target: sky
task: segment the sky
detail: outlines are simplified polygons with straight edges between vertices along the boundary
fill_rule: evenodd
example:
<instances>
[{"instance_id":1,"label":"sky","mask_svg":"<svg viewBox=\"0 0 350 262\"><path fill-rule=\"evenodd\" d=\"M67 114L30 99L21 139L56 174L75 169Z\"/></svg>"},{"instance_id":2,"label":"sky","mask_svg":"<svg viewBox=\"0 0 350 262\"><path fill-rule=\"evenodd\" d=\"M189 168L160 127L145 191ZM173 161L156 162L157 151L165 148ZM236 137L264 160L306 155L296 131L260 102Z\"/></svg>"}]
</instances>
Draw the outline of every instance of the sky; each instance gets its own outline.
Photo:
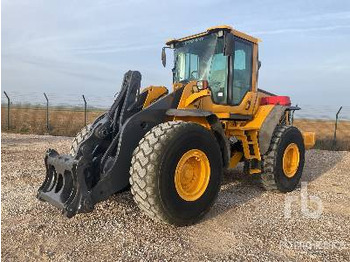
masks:
<instances>
[{"instance_id":1,"label":"sky","mask_svg":"<svg viewBox=\"0 0 350 262\"><path fill-rule=\"evenodd\" d=\"M161 49L167 39L180 37L204 31L210 26L226 24L261 39L259 49L262 65L259 77L259 87L278 94L291 96L292 102L317 108L327 107L350 106L350 1L334 0L254 1L203 0L199 1L107 0L64 1L60 0L2 0L1 24L2 88L18 100L44 100L42 93L46 92L56 103L79 103L84 93L90 103L98 103L104 101L112 101L114 94L119 90L124 73L129 70L139 70L142 74L142 86L155 85L165 85L170 87L172 82L171 67L163 68L160 59Z\"/></svg>"}]
</instances>

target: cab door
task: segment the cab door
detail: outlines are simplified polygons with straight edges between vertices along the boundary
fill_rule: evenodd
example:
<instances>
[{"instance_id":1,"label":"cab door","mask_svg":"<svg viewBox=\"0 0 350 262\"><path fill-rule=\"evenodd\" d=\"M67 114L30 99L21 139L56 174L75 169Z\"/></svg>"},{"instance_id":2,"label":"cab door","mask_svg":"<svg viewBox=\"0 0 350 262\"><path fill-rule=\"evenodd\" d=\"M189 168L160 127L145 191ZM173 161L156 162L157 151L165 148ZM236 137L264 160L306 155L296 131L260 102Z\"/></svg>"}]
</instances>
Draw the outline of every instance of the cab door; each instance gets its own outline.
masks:
<instances>
[{"instance_id":1,"label":"cab door","mask_svg":"<svg viewBox=\"0 0 350 262\"><path fill-rule=\"evenodd\" d=\"M213 105L212 110L221 118L240 118L249 120L255 112L255 108L257 107L258 98L256 82L257 70L257 44L235 36L234 46L232 54L228 58L228 64L229 62L228 71L227 94L227 105Z\"/></svg>"}]
</instances>

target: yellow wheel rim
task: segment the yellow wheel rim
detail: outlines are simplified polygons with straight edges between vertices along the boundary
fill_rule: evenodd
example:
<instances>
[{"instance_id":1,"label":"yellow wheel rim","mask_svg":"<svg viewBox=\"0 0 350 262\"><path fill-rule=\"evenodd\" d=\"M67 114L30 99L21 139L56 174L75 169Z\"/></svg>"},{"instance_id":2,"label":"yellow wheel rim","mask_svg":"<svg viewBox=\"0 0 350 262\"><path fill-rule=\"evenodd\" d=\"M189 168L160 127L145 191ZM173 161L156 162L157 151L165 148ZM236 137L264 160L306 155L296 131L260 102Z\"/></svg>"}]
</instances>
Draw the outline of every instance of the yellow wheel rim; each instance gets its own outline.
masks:
<instances>
[{"instance_id":1,"label":"yellow wheel rim","mask_svg":"<svg viewBox=\"0 0 350 262\"><path fill-rule=\"evenodd\" d=\"M174 181L176 190L179 196L183 199L187 201L194 201L200 198L204 193L209 183L210 177L210 163L205 153L198 149L193 149L186 152L181 158L178 163L176 167Z\"/></svg>"},{"instance_id":2,"label":"yellow wheel rim","mask_svg":"<svg viewBox=\"0 0 350 262\"><path fill-rule=\"evenodd\" d=\"M298 146L294 143L292 143L288 145L284 152L283 159L283 170L285 175L290 178L294 176L298 170L300 158L300 154Z\"/></svg>"}]
</instances>

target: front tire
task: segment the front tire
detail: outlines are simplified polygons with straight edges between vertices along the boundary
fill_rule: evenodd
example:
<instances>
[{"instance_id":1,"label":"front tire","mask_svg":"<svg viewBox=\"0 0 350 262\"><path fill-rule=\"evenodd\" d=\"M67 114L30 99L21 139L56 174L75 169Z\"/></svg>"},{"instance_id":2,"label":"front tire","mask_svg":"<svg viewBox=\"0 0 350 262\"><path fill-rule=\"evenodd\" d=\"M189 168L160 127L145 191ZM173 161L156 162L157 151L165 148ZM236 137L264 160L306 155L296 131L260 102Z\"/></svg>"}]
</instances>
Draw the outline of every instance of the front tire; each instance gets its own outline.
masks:
<instances>
[{"instance_id":1,"label":"front tire","mask_svg":"<svg viewBox=\"0 0 350 262\"><path fill-rule=\"evenodd\" d=\"M172 121L160 124L150 130L140 142L133 155L130 176L131 191L135 201L143 212L153 219L180 226L192 224L198 221L207 213L214 202L220 189L222 173L223 172L221 152L218 144L213 134L203 127L195 123L176 121Z\"/></svg>"}]
</instances>

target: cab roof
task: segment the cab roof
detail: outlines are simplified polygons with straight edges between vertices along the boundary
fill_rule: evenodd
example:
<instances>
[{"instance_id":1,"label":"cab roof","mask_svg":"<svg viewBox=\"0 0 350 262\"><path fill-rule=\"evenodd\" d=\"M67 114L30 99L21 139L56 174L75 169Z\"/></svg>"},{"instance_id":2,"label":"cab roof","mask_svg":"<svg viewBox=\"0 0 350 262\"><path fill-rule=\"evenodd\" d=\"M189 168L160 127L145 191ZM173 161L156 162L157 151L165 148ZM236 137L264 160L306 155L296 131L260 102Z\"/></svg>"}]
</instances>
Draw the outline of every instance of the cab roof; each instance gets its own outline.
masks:
<instances>
[{"instance_id":1,"label":"cab roof","mask_svg":"<svg viewBox=\"0 0 350 262\"><path fill-rule=\"evenodd\" d=\"M227 25L219 25L221 26L216 26L208 28L206 31L196 34L177 39L171 39L166 42L166 45L170 45L176 43L176 42L180 42L199 37L207 35L213 32L219 31L222 30L229 31L235 35L236 36L257 44L257 43L261 42L261 40L239 31L232 28L231 26Z\"/></svg>"}]
</instances>

